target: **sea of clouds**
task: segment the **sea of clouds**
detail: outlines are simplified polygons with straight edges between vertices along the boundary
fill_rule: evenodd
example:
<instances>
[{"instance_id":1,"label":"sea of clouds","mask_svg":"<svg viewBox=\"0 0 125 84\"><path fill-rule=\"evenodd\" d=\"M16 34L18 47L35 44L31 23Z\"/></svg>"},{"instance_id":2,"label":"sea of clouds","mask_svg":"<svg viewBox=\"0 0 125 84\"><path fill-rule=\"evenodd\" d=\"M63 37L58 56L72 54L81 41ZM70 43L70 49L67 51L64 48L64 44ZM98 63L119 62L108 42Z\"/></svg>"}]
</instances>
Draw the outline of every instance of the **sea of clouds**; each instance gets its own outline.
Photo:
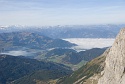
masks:
<instances>
[{"instance_id":1,"label":"sea of clouds","mask_svg":"<svg viewBox=\"0 0 125 84\"><path fill-rule=\"evenodd\" d=\"M68 41L69 41L69 42L77 44L79 46L75 46L72 48L78 51L89 49L96 48L101 48L113 46L112 45L115 39L113 38L68 38L66 39L62 39Z\"/></svg>"}]
</instances>

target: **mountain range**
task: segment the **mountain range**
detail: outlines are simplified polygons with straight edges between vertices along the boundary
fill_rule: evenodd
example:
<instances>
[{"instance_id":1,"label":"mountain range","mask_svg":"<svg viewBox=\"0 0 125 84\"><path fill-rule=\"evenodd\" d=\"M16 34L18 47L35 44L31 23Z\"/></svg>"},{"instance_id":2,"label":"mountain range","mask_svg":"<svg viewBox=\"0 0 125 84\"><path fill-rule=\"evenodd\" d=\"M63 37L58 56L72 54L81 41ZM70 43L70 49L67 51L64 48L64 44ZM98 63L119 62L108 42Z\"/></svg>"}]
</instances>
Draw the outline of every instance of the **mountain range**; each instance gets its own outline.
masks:
<instances>
[{"instance_id":1,"label":"mountain range","mask_svg":"<svg viewBox=\"0 0 125 84\"><path fill-rule=\"evenodd\" d=\"M42 49L46 50L44 49L57 48L63 48L75 46L77 45L70 43L67 41L66 41L59 39L54 39L47 37L43 35L35 34L37 33L27 32L11 32L9 33L1 33L0 36L0 44L1 48L6 48L7 46L7 49L11 49L16 46L24 47L34 49Z\"/></svg>"},{"instance_id":2,"label":"mountain range","mask_svg":"<svg viewBox=\"0 0 125 84\"><path fill-rule=\"evenodd\" d=\"M51 38L37 31L34 32L36 33L23 31L17 32L0 33L0 48L1 52L26 48L27 52L39 51L36 55L32 57L25 56L14 56L3 54L0 55L0 84L124 84L125 82L125 61L124 63L125 57L125 50L124 52L125 46L125 29L121 29L120 33L118 34L114 43L112 47L99 49L101 48L95 48L88 50L78 52L70 48L73 46L77 46L76 45L60 39L57 39ZM77 67L80 65L81 68ZM15 54L17 53L12 53Z\"/></svg>"},{"instance_id":3,"label":"mountain range","mask_svg":"<svg viewBox=\"0 0 125 84\"><path fill-rule=\"evenodd\" d=\"M32 32L40 34L47 36L51 38L115 38L117 34L120 29L121 28L125 26L125 24L114 25L112 24L108 24L106 25L73 25L59 26L61 25L55 26L45 26L41 27L33 26L0 26L0 33L13 32L25 31L26 32Z\"/></svg>"},{"instance_id":4,"label":"mountain range","mask_svg":"<svg viewBox=\"0 0 125 84\"><path fill-rule=\"evenodd\" d=\"M76 46L76 44L73 44L63 40L59 39L53 39L46 36L37 34L38 33L26 32L10 32L8 33L1 33L0 36L0 50L2 54L6 54L16 56L25 56L29 58L40 60L44 60L54 62L59 63L70 66L74 70L75 70L79 68L79 67L83 65L84 64L80 64L83 63L85 64L86 62L91 60L96 57L100 55L104 52L106 48L100 49L101 48L96 48L84 51L78 52L72 49L69 49L73 46ZM76 67L74 69L74 64ZM77 66L75 65L79 65Z\"/></svg>"}]
</instances>

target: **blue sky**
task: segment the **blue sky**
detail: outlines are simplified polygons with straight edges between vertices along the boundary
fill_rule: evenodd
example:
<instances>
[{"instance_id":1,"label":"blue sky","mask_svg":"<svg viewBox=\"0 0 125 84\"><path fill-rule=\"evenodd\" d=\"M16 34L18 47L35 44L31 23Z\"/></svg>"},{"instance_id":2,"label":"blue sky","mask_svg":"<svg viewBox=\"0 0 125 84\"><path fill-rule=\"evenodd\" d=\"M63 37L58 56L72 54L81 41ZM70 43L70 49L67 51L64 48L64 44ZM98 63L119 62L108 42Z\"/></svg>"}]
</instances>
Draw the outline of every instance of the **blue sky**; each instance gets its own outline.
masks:
<instances>
[{"instance_id":1,"label":"blue sky","mask_svg":"<svg viewBox=\"0 0 125 84\"><path fill-rule=\"evenodd\" d=\"M54 25L80 25L97 24L121 24L125 23L125 0L19 0L0 0L0 25L24 25L35 26Z\"/></svg>"}]
</instances>

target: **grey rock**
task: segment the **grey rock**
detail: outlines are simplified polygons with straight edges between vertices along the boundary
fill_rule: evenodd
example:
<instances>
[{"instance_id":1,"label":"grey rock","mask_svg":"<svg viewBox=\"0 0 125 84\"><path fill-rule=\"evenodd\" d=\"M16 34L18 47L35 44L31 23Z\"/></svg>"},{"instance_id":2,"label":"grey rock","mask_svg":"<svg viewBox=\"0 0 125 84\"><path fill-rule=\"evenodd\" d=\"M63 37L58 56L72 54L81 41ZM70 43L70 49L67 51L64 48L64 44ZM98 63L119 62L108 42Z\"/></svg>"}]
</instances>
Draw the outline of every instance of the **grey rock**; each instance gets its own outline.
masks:
<instances>
[{"instance_id":1,"label":"grey rock","mask_svg":"<svg viewBox=\"0 0 125 84\"><path fill-rule=\"evenodd\" d=\"M123 28L117 36L115 41L113 45L110 49L110 51L107 56L106 59L105 63L106 63L104 70L101 74L102 74L102 77L99 79L98 84L125 84L125 28Z\"/></svg>"}]
</instances>

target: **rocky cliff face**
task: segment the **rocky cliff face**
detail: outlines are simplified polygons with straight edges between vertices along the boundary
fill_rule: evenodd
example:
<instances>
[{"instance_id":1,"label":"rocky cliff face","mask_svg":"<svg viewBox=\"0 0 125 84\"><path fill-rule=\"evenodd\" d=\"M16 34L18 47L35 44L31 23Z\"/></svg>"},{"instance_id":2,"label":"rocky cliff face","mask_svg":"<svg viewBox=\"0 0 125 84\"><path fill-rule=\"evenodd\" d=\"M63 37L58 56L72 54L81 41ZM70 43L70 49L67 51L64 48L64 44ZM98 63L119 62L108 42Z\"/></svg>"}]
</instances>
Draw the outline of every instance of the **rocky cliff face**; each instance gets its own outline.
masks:
<instances>
[{"instance_id":1,"label":"rocky cliff face","mask_svg":"<svg viewBox=\"0 0 125 84\"><path fill-rule=\"evenodd\" d=\"M105 64L106 64L104 69L101 73L102 77L99 79L98 84L125 84L125 28L123 28L117 36L115 41L112 47L111 47L109 52L107 56L106 55L106 59Z\"/></svg>"}]
</instances>

